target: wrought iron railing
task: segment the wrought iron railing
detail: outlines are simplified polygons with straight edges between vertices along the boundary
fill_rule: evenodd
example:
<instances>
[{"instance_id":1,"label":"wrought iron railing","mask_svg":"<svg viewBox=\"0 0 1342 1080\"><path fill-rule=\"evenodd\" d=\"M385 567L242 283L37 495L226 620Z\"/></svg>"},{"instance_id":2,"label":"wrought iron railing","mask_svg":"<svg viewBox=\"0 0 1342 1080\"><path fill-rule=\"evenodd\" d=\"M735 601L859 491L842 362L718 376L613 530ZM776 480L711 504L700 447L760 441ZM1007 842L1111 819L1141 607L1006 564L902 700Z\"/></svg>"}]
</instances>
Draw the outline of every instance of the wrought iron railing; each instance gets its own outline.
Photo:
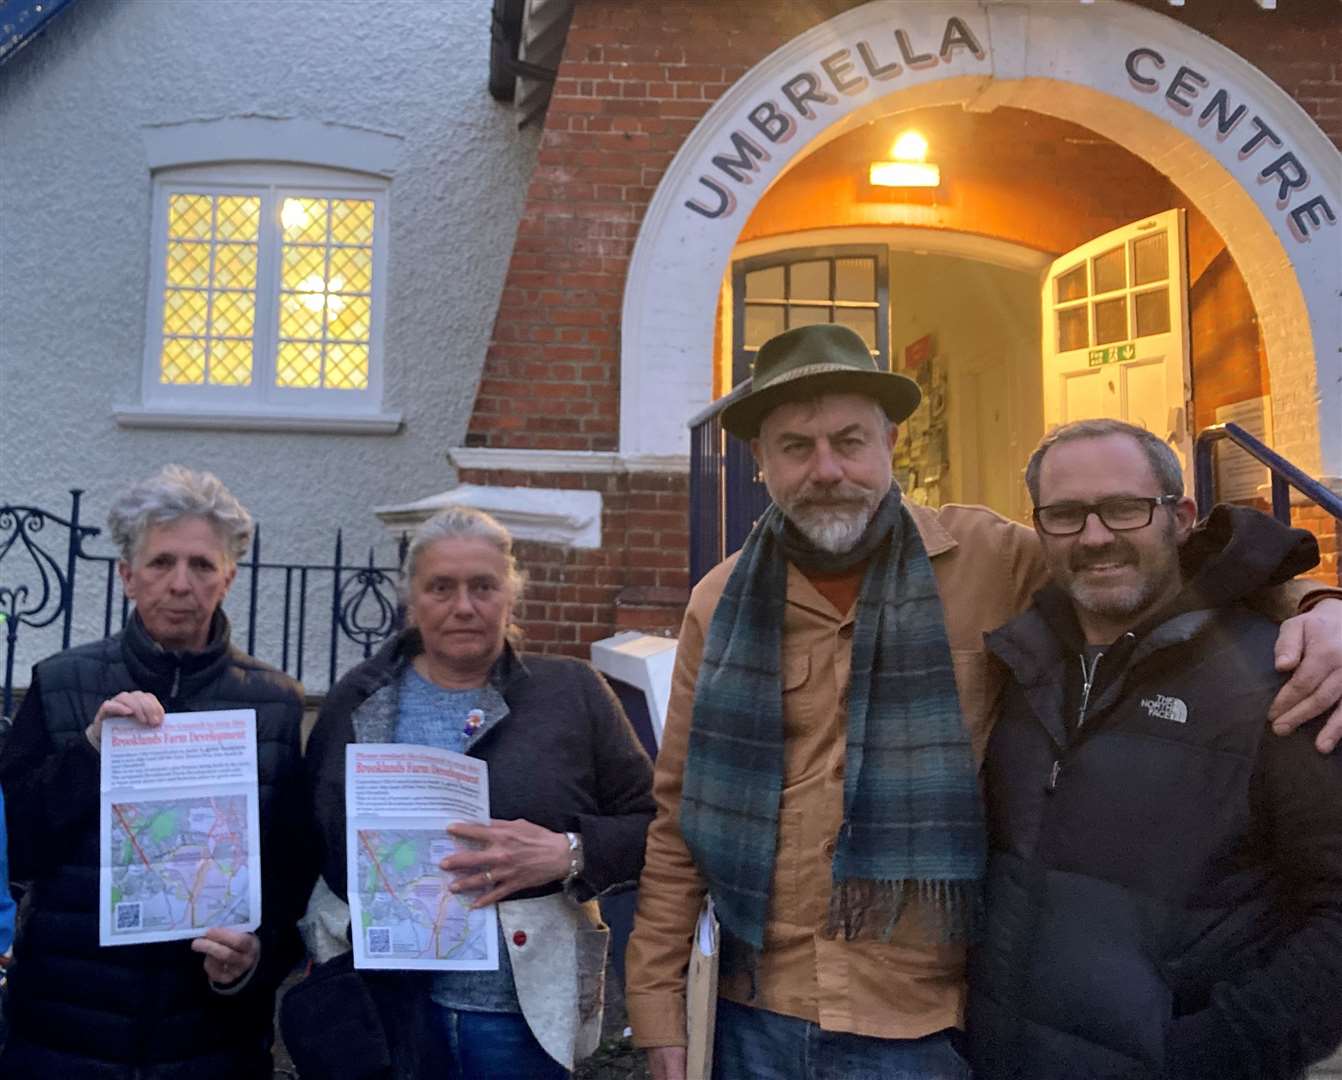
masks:
<instances>
[{"instance_id":1,"label":"wrought iron railing","mask_svg":"<svg viewBox=\"0 0 1342 1080\"><path fill-rule=\"evenodd\" d=\"M227 603L235 628L235 641L248 652L272 663L300 680L313 671L314 649L324 655L326 686L334 684L343 662L367 657L402 625L397 585L409 538L400 537L396 565L378 565L373 547L359 563L347 563L342 529L336 532L333 557L329 563L263 561L260 525ZM59 628L59 639L39 642L49 652L70 647L77 625L84 637L106 636L125 624L130 607L121 589L116 555L91 553L84 545L102 532L80 522L81 489L72 489L68 518L34 506L0 505L0 629L4 642L2 717L12 715L14 678L21 633ZM91 618L75 609L96 599L101 612Z\"/></svg>"},{"instance_id":2,"label":"wrought iron railing","mask_svg":"<svg viewBox=\"0 0 1342 1080\"><path fill-rule=\"evenodd\" d=\"M1214 449L1218 443L1228 440L1241 448L1269 469L1271 480L1271 502L1273 515L1284 524L1291 524L1290 493L1292 487L1338 520L1342 520L1342 498L1232 421L1207 427L1197 436L1194 453L1195 491L1199 518L1207 516L1216 500L1217 492Z\"/></svg>"}]
</instances>

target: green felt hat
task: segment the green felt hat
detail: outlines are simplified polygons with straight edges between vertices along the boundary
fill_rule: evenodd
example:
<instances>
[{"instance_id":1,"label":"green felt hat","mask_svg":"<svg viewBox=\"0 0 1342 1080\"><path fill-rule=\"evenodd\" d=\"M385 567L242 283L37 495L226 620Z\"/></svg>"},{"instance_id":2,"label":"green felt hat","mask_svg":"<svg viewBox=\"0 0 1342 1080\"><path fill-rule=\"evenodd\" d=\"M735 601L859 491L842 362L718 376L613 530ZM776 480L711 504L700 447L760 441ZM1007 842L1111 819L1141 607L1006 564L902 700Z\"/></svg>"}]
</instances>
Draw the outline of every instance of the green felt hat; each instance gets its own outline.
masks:
<instances>
[{"instance_id":1,"label":"green felt hat","mask_svg":"<svg viewBox=\"0 0 1342 1080\"><path fill-rule=\"evenodd\" d=\"M901 423L918 407L922 393L916 381L904 375L880 369L860 335L847 327L835 324L821 324L794 328L772 338L759 349L752 368L751 391L722 410L719 421L727 432L742 439L755 439L765 416L780 404L830 394L848 393L867 396L878 402L892 421Z\"/></svg>"}]
</instances>

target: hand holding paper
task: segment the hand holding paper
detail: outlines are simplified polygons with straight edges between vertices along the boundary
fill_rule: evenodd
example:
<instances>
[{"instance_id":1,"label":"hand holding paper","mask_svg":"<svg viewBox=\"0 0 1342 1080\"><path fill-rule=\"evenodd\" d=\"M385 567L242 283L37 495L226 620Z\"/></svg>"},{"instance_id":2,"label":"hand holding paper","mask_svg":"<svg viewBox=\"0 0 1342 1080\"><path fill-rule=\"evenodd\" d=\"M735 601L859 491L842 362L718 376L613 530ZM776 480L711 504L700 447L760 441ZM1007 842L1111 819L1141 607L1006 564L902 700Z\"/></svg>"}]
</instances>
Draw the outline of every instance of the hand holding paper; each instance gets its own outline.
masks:
<instances>
[{"instance_id":1,"label":"hand holding paper","mask_svg":"<svg viewBox=\"0 0 1342 1080\"><path fill-rule=\"evenodd\" d=\"M243 978L255 967L260 957L260 942L255 934L218 928L212 928L191 943L192 950L204 955L203 968L211 982L224 986L236 983Z\"/></svg>"},{"instance_id":2,"label":"hand holding paper","mask_svg":"<svg viewBox=\"0 0 1342 1080\"><path fill-rule=\"evenodd\" d=\"M494 820L487 824L455 824L447 830L454 837L471 842L478 850L461 851L441 861L441 869L459 875L451 887L453 892L479 892L483 894L473 903L475 908L487 906L522 890L547 884L567 877L570 865L570 853L566 836L525 820Z\"/></svg>"},{"instance_id":3,"label":"hand holding paper","mask_svg":"<svg viewBox=\"0 0 1342 1080\"><path fill-rule=\"evenodd\" d=\"M164 722L165 710L155 695L141 691L124 691L105 701L99 706L94 719L84 732L95 749L100 750L103 721L109 717L126 717L148 727L158 727Z\"/></svg>"}]
</instances>

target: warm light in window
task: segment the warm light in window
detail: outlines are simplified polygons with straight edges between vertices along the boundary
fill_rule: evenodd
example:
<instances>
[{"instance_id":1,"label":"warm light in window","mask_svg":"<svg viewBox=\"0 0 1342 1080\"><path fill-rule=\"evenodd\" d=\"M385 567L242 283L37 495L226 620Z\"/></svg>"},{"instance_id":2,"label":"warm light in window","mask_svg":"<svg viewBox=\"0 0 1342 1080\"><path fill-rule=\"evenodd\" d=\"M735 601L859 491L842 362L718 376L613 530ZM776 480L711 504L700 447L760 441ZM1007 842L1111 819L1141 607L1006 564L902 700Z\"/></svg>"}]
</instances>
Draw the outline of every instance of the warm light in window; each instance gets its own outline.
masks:
<instances>
[{"instance_id":1,"label":"warm light in window","mask_svg":"<svg viewBox=\"0 0 1342 1080\"><path fill-rule=\"evenodd\" d=\"M286 230L293 231L301 230L309 224L311 217L303 201L297 199L289 198L284 201L281 216L282 225Z\"/></svg>"},{"instance_id":2,"label":"warm light in window","mask_svg":"<svg viewBox=\"0 0 1342 1080\"><path fill-rule=\"evenodd\" d=\"M928 146L927 140L917 131L911 129L902 133L897 139L892 148L891 155L896 161L905 162L922 162L926 161Z\"/></svg>"},{"instance_id":3,"label":"warm light in window","mask_svg":"<svg viewBox=\"0 0 1342 1080\"><path fill-rule=\"evenodd\" d=\"M918 162L896 161L870 163L869 181L873 186L896 187L937 187L940 183L940 174L938 165Z\"/></svg>"},{"instance_id":4,"label":"warm light in window","mask_svg":"<svg viewBox=\"0 0 1342 1080\"><path fill-rule=\"evenodd\" d=\"M318 312L325 307L334 312L339 312L345 305L344 297L336 295L345 285L343 278L333 277L328 285L319 275L313 275L300 282L297 289L301 296L301 302L309 311Z\"/></svg>"}]
</instances>

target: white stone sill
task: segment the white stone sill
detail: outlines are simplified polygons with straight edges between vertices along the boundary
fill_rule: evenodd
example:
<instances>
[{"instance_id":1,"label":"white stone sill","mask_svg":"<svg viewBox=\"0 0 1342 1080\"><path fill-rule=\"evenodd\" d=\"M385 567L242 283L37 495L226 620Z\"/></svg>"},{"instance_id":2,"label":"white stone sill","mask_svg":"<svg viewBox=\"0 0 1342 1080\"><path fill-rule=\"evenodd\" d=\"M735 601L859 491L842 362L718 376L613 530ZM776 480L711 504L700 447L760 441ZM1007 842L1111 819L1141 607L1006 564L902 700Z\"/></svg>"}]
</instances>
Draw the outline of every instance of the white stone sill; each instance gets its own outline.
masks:
<instances>
[{"instance_id":1,"label":"white stone sill","mask_svg":"<svg viewBox=\"0 0 1342 1080\"><path fill-rule=\"evenodd\" d=\"M403 420L399 412L385 412L366 414L343 414L312 412L291 412L256 410L240 411L216 411L152 408L140 406L122 406L114 408L113 415L119 426L128 428L291 432L339 434L383 435L399 433Z\"/></svg>"}]
</instances>

